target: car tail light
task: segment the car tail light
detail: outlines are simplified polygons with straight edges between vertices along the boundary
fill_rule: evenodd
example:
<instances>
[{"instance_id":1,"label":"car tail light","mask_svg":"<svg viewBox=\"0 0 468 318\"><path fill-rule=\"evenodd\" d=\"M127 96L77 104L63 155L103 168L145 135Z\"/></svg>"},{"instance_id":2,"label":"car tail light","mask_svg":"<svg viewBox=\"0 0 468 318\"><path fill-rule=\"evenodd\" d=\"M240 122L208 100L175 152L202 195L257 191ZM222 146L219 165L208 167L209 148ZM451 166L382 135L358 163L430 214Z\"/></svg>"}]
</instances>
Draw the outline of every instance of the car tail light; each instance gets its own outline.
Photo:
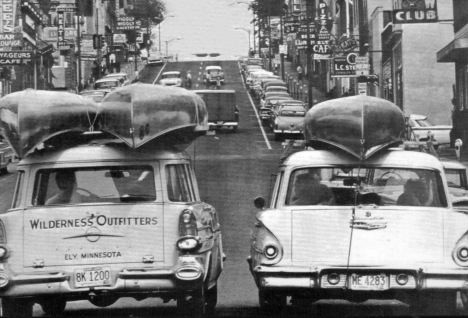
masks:
<instances>
[{"instance_id":1,"label":"car tail light","mask_svg":"<svg viewBox=\"0 0 468 318\"><path fill-rule=\"evenodd\" d=\"M6 286L9 282L9 278L7 274L3 272L0 272L0 288Z\"/></svg>"},{"instance_id":2,"label":"car tail light","mask_svg":"<svg viewBox=\"0 0 468 318\"><path fill-rule=\"evenodd\" d=\"M179 218L179 233L180 237L176 245L179 250L187 252L194 251L200 248L201 246L200 238L198 236L198 232L196 220L194 213L190 210L186 209L187 210L183 210Z\"/></svg>"},{"instance_id":3,"label":"car tail light","mask_svg":"<svg viewBox=\"0 0 468 318\"><path fill-rule=\"evenodd\" d=\"M7 242L6 234L4 225L2 221L0 219L0 244L6 244Z\"/></svg>"},{"instance_id":4,"label":"car tail light","mask_svg":"<svg viewBox=\"0 0 468 318\"><path fill-rule=\"evenodd\" d=\"M464 262L468 261L468 247L466 246L462 246L460 247L459 247L457 252L457 256L460 260Z\"/></svg>"},{"instance_id":5,"label":"car tail light","mask_svg":"<svg viewBox=\"0 0 468 318\"><path fill-rule=\"evenodd\" d=\"M332 273L327 276L327 278L328 282L332 285L337 285L340 281L340 275L336 273Z\"/></svg>"},{"instance_id":6,"label":"car tail light","mask_svg":"<svg viewBox=\"0 0 468 318\"><path fill-rule=\"evenodd\" d=\"M409 279L408 275L404 273L397 275L395 279L398 284L404 286L402 285L406 285L408 283Z\"/></svg>"},{"instance_id":7,"label":"car tail light","mask_svg":"<svg viewBox=\"0 0 468 318\"><path fill-rule=\"evenodd\" d=\"M283 250L281 245L278 239L274 236L272 232L264 226L261 222L256 222L256 228L251 245L252 253L257 253L259 260L262 265L272 265L278 263L282 258L283 254Z\"/></svg>"}]
</instances>

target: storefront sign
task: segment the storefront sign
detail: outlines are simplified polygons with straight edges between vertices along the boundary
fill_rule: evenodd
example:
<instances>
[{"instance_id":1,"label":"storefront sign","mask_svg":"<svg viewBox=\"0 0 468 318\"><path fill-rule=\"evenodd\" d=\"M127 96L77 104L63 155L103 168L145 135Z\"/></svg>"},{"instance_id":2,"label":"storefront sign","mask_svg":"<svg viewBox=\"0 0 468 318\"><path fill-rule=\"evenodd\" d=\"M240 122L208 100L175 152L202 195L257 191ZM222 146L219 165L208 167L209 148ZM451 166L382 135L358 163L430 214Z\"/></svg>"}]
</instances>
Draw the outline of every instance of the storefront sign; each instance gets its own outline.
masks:
<instances>
[{"instance_id":1,"label":"storefront sign","mask_svg":"<svg viewBox=\"0 0 468 318\"><path fill-rule=\"evenodd\" d=\"M332 77L356 77L356 60L357 54L355 53L350 53L346 56L340 57L335 57L333 60Z\"/></svg>"},{"instance_id":2,"label":"storefront sign","mask_svg":"<svg viewBox=\"0 0 468 318\"><path fill-rule=\"evenodd\" d=\"M126 34L114 34L113 36L113 40L114 44L119 43L126 43L127 41Z\"/></svg>"},{"instance_id":3,"label":"storefront sign","mask_svg":"<svg viewBox=\"0 0 468 318\"><path fill-rule=\"evenodd\" d=\"M117 19L117 25L116 30L120 31L125 30L140 30L141 28L141 21L135 21L134 17L124 16L119 16Z\"/></svg>"},{"instance_id":4,"label":"storefront sign","mask_svg":"<svg viewBox=\"0 0 468 318\"><path fill-rule=\"evenodd\" d=\"M57 44L57 49L60 50L67 50L71 49L72 45L70 44L66 41L58 41Z\"/></svg>"},{"instance_id":5,"label":"storefront sign","mask_svg":"<svg viewBox=\"0 0 468 318\"><path fill-rule=\"evenodd\" d=\"M437 0L393 0L393 23L396 24L423 23L431 23L438 22L437 7Z\"/></svg>"},{"instance_id":6,"label":"storefront sign","mask_svg":"<svg viewBox=\"0 0 468 318\"><path fill-rule=\"evenodd\" d=\"M367 83L360 83L362 82L358 83L358 95L365 95L363 96L367 95Z\"/></svg>"},{"instance_id":7,"label":"storefront sign","mask_svg":"<svg viewBox=\"0 0 468 318\"><path fill-rule=\"evenodd\" d=\"M349 51L357 47L358 45L358 44L355 38L349 38L345 40L340 42L339 45L342 51L343 50L345 52Z\"/></svg>"},{"instance_id":8,"label":"storefront sign","mask_svg":"<svg viewBox=\"0 0 468 318\"><path fill-rule=\"evenodd\" d=\"M1 19L0 20L1 24L0 29L0 33L13 33L14 31L15 20L17 8L17 0L0 0L1 1L0 12Z\"/></svg>"},{"instance_id":9,"label":"storefront sign","mask_svg":"<svg viewBox=\"0 0 468 318\"><path fill-rule=\"evenodd\" d=\"M64 12L62 11L57 11L57 25L58 23L57 32L58 36L57 47L58 50L67 50L71 48L65 40L65 36L64 19Z\"/></svg>"},{"instance_id":10,"label":"storefront sign","mask_svg":"<svg viewBox=\"0 0 468 318\"><path fill-rule=\"evenodd\" d=\"M33 55L33 51L0 51L0 65L19 65L23 64L25 61L29 61L32 59Z\"/></svg>"},{"instance_id":11,"label":"storefront sign","mask_svg":"<svg viewBox=\"0 0 468 318\"><path fill-rule=\"evenodd\" d=\"M367 56L362 56L364 57L359 56L357 57L356 58L356 74L359 76L365 76L369 75L370 64L369 63L369 57Z\"/></svg>"},{"instance_id":12,"label":"storefront sign","mask_svg":"<svg viewBox=\"0 0 468 318\"><path fill-rule=\"evenodd\" d=\"M329 17L329 12L327 4L322 0L319 2L318 17L319 17L316 22L317 26L317 32L316 43L313 45L312 50L315 54L325 54L327 55L331 53L330 38L331 37L330 32L332 24L331 25L331 20Z\"/></svg>"},{"instance_id":13,"label":"storefront sign","mask_svg":"<svg viewBox=\"0 0 468 318\"><path fill-rule=\"evenodd\" d=\"M21 33L0 33L0 47L4 48L5 47L22 47L23 45L23 34Z\"/></svg>"}]
</instances>

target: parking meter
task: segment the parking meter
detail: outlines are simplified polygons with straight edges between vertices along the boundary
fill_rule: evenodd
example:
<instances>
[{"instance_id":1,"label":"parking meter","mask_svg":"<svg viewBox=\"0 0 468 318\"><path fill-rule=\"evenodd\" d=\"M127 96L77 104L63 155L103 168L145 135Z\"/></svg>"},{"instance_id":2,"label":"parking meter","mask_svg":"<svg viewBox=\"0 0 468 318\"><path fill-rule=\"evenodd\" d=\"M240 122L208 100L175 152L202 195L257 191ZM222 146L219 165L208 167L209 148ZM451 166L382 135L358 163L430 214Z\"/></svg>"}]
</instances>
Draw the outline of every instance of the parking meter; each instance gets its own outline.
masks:
<instances>
[{"instance_id":1,"label":"parking meter","mask_svg":"<svg viewBox=\"0 0 468 318\"><path fill-rule=\"evenodd\" d=\"M460 160L461 152L461 148L463 144L463 143L461 139L457 139L455 142L455 147L456 155L458 159L459 162Z\"/></svg>"}]
</instances>

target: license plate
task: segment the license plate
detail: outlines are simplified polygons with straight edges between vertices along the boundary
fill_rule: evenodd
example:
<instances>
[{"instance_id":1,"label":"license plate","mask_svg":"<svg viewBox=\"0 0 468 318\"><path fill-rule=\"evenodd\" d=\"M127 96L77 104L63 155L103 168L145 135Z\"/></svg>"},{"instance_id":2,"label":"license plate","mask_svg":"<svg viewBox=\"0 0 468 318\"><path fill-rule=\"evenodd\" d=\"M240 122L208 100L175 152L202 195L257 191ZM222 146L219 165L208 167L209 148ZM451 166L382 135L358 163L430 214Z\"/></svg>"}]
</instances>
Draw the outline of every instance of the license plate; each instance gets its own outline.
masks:
<instances>
[{"instance_id":1,"label":"license plate","mask_svg":"<svg viewBox=\"0 0 468 318\"><path fill-rule=\"evenodd\" d=\"M84 287L97 286L110 285L111 283L110 279L111 277L110 267L91 267L89 268L79 269L75 270L75 287Z\"/></svg>"},{"instance_id":2,"label":"license plate","mask_svg":"<svg viewBox=\"0 0 468 318\"><path fill-rule=\"evenodd\" d=\"M351 289L356 290L384 290L388 289L388 278L385 274L375 275L361 275L353 274L350 278L350 285Z\"/></svg>"}]
</instances>

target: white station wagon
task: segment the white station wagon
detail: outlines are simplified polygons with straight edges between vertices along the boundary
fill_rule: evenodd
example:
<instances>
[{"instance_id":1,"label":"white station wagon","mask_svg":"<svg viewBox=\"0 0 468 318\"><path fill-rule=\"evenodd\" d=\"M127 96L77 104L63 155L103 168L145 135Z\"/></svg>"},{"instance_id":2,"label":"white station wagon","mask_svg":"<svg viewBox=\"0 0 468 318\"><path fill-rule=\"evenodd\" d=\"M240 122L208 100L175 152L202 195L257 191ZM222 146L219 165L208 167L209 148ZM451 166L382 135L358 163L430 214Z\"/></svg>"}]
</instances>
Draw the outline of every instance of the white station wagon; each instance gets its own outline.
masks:
<instances>
[{"instance_id":1,"label":"white station wagon","mask_svg":"<svg viewBox=\"0 0 468 318\"><path fill-rule=\"evenodd\" d=\"M256 222L252 236L249 266L258 288L260 306L267 313L279 313L287 303L288 296L296 304L310 305L319 299L344 299L354 302L362 302L371 299L396 299L409 304L411 309L419 313L446 315L455 312L458 292L466 309L468 290L468 214L453 209L443 165L438 159L430 154L406 151L398 147L405 139L405 116L396 105L378 98L362 96L331 100L317 105L307 112L304 124L306 142L309 149L291 154L280 165L269 204L259 196L254 202L256 207L262 209L256 215Z\"/></svg>"}]
</instances>

